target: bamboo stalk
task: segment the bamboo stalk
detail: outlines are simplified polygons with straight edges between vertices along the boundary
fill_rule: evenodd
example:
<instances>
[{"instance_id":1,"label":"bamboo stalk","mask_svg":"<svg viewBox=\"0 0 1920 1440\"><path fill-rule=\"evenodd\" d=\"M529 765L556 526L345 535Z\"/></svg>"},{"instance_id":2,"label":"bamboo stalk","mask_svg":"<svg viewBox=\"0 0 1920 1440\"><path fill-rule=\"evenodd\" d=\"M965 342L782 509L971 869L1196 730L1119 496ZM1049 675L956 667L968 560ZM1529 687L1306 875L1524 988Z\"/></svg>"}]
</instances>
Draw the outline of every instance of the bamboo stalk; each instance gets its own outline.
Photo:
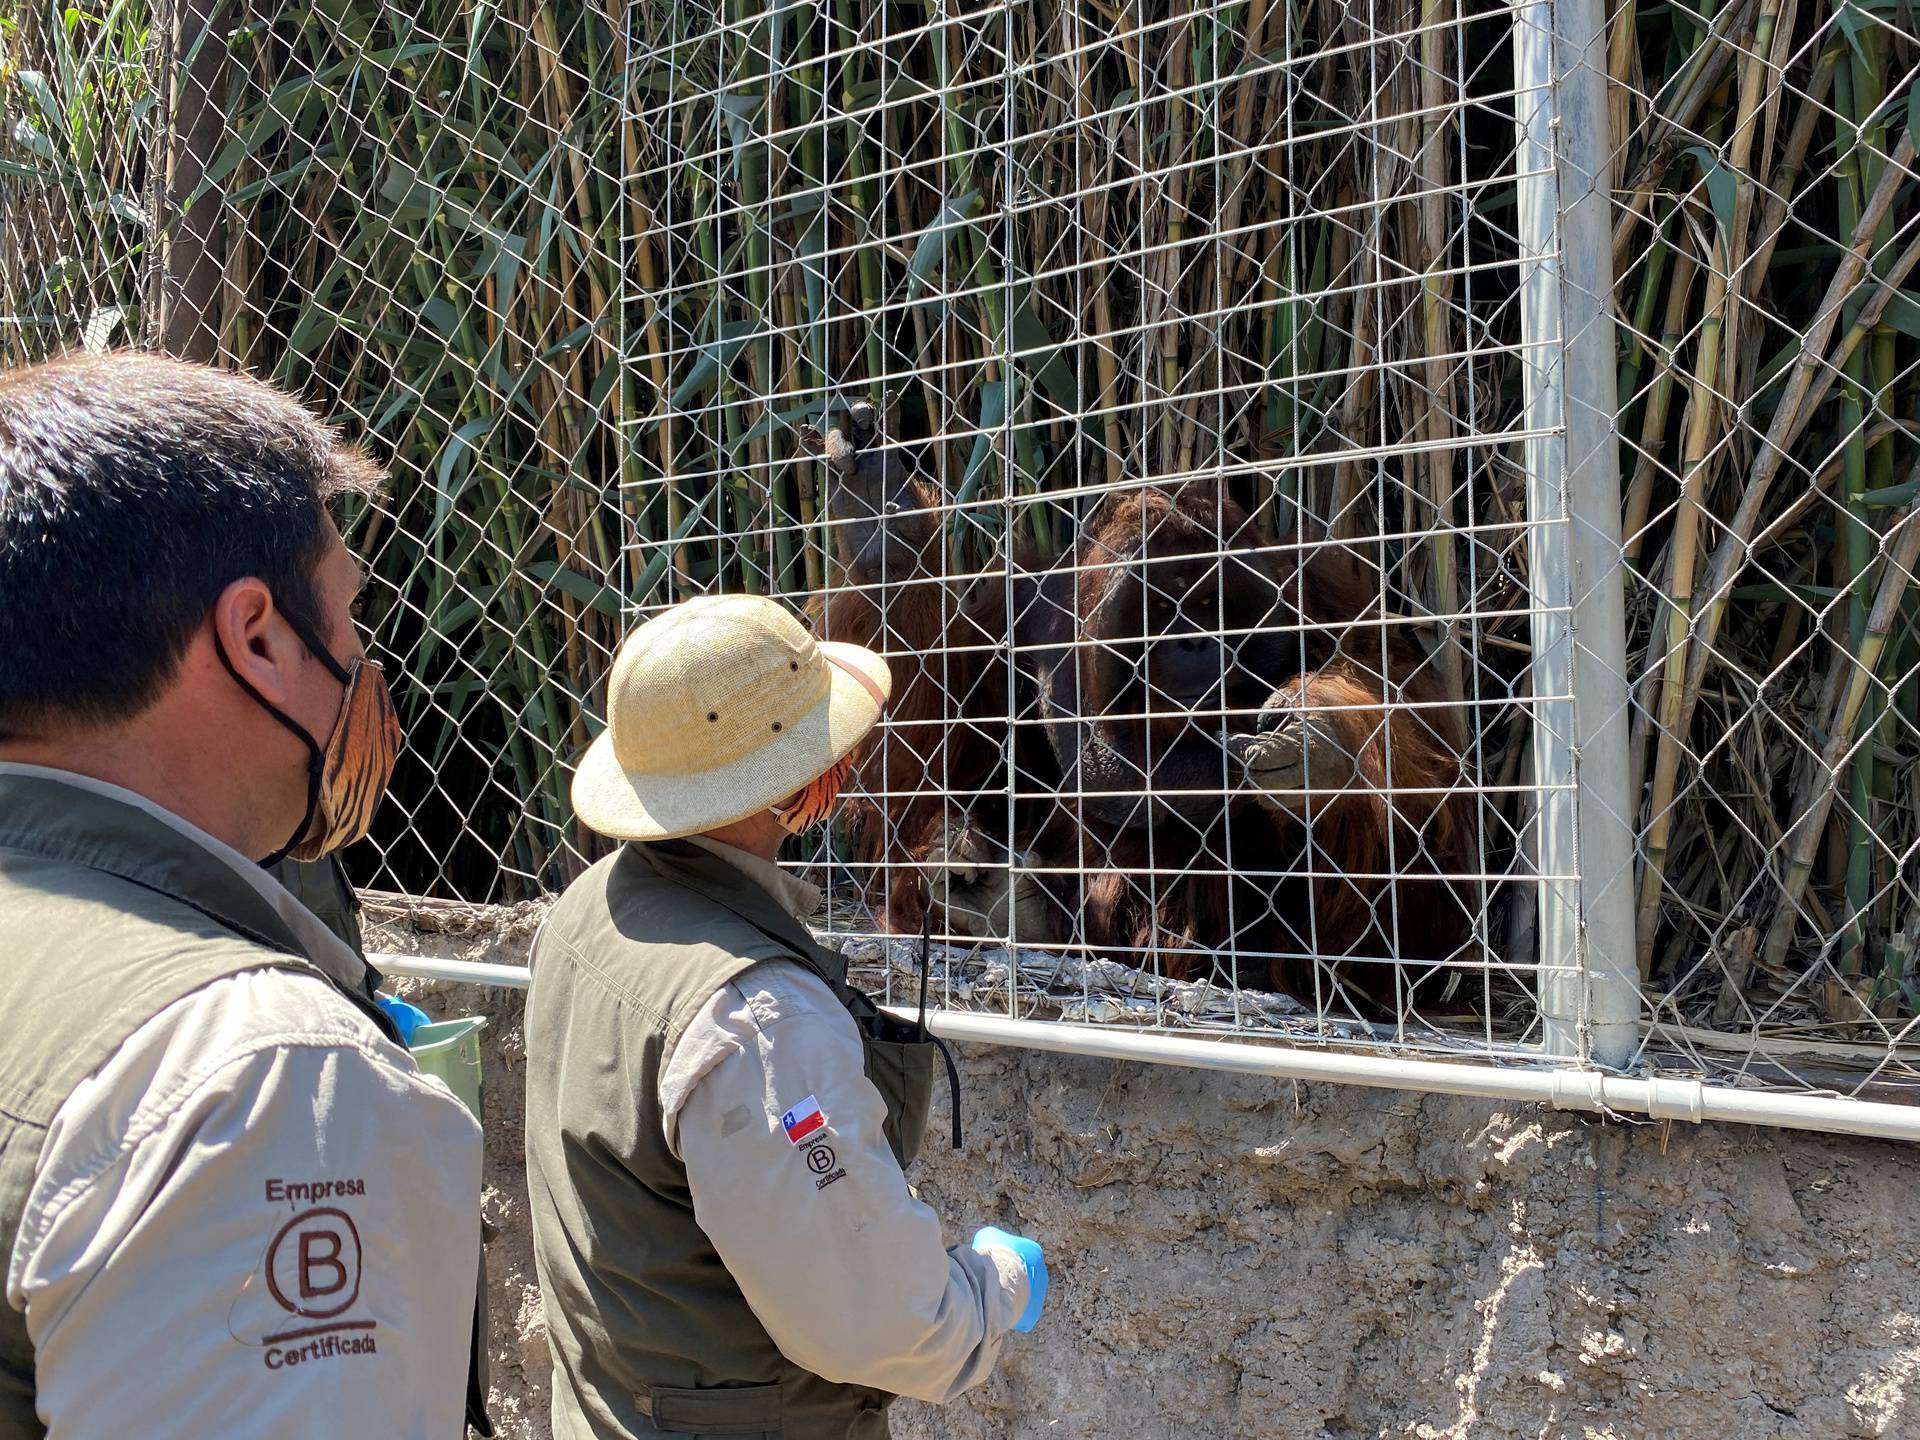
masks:
<instances>
[{"instance_id":1,"label":"bamboo stalk","mask_svg":"<svg viewBox=\"0 0 1920 1440\"><path fill-rule=\"evenodd\" d=\"M1780 882L1781 898L1762 951L1762 964L1777 967L1783 964L1799 917L1798 904L1812 871L1813 861L1838 791L1839 770L1853 746L1856 726L1876 677L1876 670L1920 553L1920 524L1915 524L1916 506L1908 505L1889 529L1887 557L1857 653L1837 655L1832 676L1848 675L1831 709L1821 750L1804 761L1796 785L1785 874ZM1920 467L1917 463L1911 478L1920 483Z\"/></svg>"},{"instance_id":2,"label":"bamboo stalk","mask_svg":"<svg viewBox=\"0 0 1920 1440\"><path fill-rule=\"evenodd\" d=\"M1609 119L1613 153L1624 156L1635 127L1634 111L1646 109L1640 98L1637 34L1637 0L1624 0L1613 11L1609 20L1608 73L1612 83L1609 89Z\"/></svg>"},{"instance_id":3,"label":"bamboo stalk","mask_svg":"<svg viewBox=\"0 0 1920 1440\"><path fill-rule=\"evenodd\" d=\"M1661 87L1660 95L1674 94L1677 98L1663 105L1656 95L1654 107L1657 116L1642 139L1639 166L1621 186L1632 191L1632 198L1614 227L1613 264L1615 274L1627 273L1634 234L1646 216L1657 188L1653 177L1668 164L1673 147L1685 138L1722 84L1727 70L1732 66L1739 48L1728 43L1728 37L1743 27L1758 0L1741 0L1717 10L1710 28L1678 77Z\"/></svg>"},{"instance_id":4,"label":"bamboo stalk","mask_svg":"<svg viewBox=\"0 0 1920 1440\"><path fill-rule=\"evenodd\" d=\"M1672 808L1681 748L1687 733L1681 728L1687 648L1693 629L1692 601L1697 563L1697 538L1717 432L1717 413L1721 402L1716 390L1729 286L1728 235L1722 227L1715 232L1691 382L1681 460L1681 487L1664 593L1667 609L1667 644L1657 668L1661 683L1657 746L1648 807L1637 924L1637 951L1643 981L1651 975L1652 950L1672 823Z\"/></svg>"},{"instance_id":5,"label":"bamboo stalk","mask_svg":"<svg viewBox=\"0 0 1920 1440\"><path fill-rule=\"evenodd\" d=\"M1686 689L1695 693L1716 641L1724 614L1724 596L1737 570L1745 563L1749 543L1778 470L1829 382L1819 378L1833 362L1822 357L1847 299L1865 271L1873 237L1899 189L1899 174L1913 163L1915 149L1912 134L1904 135L1888 168L1855 228L1787 379L1771 425L1756 455L1739 505L1725 526L1701 588L1705 598ZM1678 719L1683 728L1691 722L1691 706L1684 702Z\"/></svg>"},{"instance_id":6,"label":"bamboo stalk","mask_svg":"<svg viewBox=\"0 0 1920 1440\"><path fill-rule=\"evenodd\" d=\"M1093 313L1090 338L1095 368L1104 478L1109 485L1119 485L1124 473L1125 446L1118 414L1120 370L1114 347L1115 324L1109 283L1110 263L1106 241L1111 211L1104 177L1111 174L1112 157L1097 143L1082 158L1075 177L1082 190L1091 192L1083 220L1088 249L1089 296L1086 307ZM1088 31L1082 25L1078 0L1070 0L1062 12L1066 25L1065 42L1074 67L1070 89L1077 135L1092 133L1092 86L1085 72L1083 49Z\"/></svg>"},{"instance_id":7,"label":"bamboo stalk","mask_svg":"<svg viewBox=\"0 0 1920 1440\"><path fill-rule=\"evenodd\" d=\"M1744 42L1738 68L1738 100L1735 123L1724 163L1736 179L1733 220L1727 239L1726 267L1730 282L1725 318L1723 394L1739 393L1738 370L1741 352L1741 326L1746 288L1736 278L1743 273L1747 254L1750 220L1755 191L1765 187L1764 165L1757 171L1753 159L1756 137L1761 120L1763 88L1769 70L1767 59L1782 0L1762 0L1755 28Z\"/></svg>"},{"instance_id":8,"label":"bamboo stalk","mask_svg":"<svg viewBox=\"0 0 1920 1440\"><path fill-rule=\"evenodd\" d=\"M1628 487L1623 516L1623 557L1629 564L1638 559L1646 537L1646 524L1665 435L1677 368L1676 359L1687 321L1694 280L1699 265L1690 250L1676 246L1672 273L1667 290L1668 303L1656 352L1657 371L1643 415L1634 473Z\"/></svg>"},{"instance_id":9,"label":"bamboo stalk","mask_svg":"<svg viewBox=\"0 0 1920 1440\"><path fill-rule=\"evenodd\" d=\"M1182 325L1180 304L1187 223L1187 105L1178 95L1187 82L1189 11L1190 0L1171 0L1180 21L1167 30L1165 43L1167 132L1164 154L1167 173L1158 186L1159 201L1155 212L1166 239L1159 255L1154 291L1159 324L1156 337L1159 357L1158 398L1162 401L1158 460L1164 471L1183 473L1191 470L1191 434L1183 425L1180 407L1172 403L1180 390Z\"/></svg>"},{"instance_id":10,"label":"bamboo stalk","mask_svg":"<svg viewBox=\"0 0 1920 1440\"><path fill-rule=\"evenodd\" d=\"M1800 106L1759 226L1761 241L1756 247L1747 284L1748 298L1756 298L1768 275L1773 253L1787 226L1787 220L1817 124L1826 114L1825 102L1832 85L1834 69L1831 59L1823 56L1810 80L1805 100Z\"/></svg>"},{"instance_id":11,"label":"bamboo stalk","mask_svg":"<svg viewBox=\"0 0 1920 1440\"><path fill-rule=\"evenodd\" d=\"M1422 57L1419 99L1423 117L1418 169L1422 193L1419 209L1423 363L1423 436L1427 449L1424 477L1428 512L1422 520L1436 532L1429 546L1433 580L1432 612L1446 617L1447 637L1437 656L1446 695L1464 696L1460 649L1451 636L1460 610L1458 562L1453 534L1454 415L1456 404L1450 356L1456 347L1451 324L1453 285L1450 270L1448 203L1444 195L1449 168L1443 148L1450 127L1445 123L1447 90L1444 79L1449 53L1441 17L1450 23L1455 16L1452 0L1422 0Z\"/></svg>"}]
</instances>

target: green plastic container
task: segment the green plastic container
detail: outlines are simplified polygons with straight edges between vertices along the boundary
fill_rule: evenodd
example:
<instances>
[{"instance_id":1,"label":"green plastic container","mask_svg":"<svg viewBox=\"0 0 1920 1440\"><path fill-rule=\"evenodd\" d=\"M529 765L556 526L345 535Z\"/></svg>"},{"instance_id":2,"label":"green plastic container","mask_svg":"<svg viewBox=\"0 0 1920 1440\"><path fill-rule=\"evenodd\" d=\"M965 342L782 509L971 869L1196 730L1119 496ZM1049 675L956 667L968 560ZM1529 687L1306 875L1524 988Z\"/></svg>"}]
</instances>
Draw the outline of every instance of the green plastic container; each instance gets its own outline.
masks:
<instances>
[{"instance_id":1,"label":"green plastic container","mask_svg":"<svg viewBox=\"0 0 1920 1440\"><path fill-rule=\"evenodd\" d=\"M414 1030L410 1049L421 1071L441 1078L478 1120L481 1116L481 1063L479 1033L486 1023L485 1016L470 1016L423 1025Z\"/></svg>"}]
</instances>

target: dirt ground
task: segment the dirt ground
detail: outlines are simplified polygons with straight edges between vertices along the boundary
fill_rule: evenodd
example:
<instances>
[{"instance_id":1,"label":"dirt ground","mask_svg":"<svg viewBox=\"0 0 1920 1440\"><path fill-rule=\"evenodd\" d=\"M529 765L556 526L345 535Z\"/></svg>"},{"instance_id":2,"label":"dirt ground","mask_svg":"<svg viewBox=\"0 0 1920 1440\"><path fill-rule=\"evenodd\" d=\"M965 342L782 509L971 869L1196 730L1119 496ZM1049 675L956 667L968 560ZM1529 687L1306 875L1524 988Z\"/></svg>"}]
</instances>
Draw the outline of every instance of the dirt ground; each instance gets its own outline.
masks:
<instances>
[{"instance_id":1,"label":"dirt ground","mask_svg":"<svg viewBox=\"0 0 1920 1440\"><path fill-rule=\"evenodd\" d=\"M942 1111L913 1180L958 1238L990 1220L1045 1243L1055 1285L1040 1329L1011 1341L993 1380L945 1409L902 1402L893 1427L902 1440L1051 1437L1493 1440L1804 1440L1920 1434L1920 1152L1890 1144L1744 1128L1614 1124L1487 1102L1272 1081L1004 1050L970 1049L961 1055L967 1148L946 1151ZM509 1440L544 1436L549 1365L531 1259L521 1155L522 1002L514 993L425 984L407 988L438 1014L487 1012L486 1091L495 1419ZM506 933L431 934L377 925L369 948L521 962L530 925Z\"/></svg>"}]
</instances>

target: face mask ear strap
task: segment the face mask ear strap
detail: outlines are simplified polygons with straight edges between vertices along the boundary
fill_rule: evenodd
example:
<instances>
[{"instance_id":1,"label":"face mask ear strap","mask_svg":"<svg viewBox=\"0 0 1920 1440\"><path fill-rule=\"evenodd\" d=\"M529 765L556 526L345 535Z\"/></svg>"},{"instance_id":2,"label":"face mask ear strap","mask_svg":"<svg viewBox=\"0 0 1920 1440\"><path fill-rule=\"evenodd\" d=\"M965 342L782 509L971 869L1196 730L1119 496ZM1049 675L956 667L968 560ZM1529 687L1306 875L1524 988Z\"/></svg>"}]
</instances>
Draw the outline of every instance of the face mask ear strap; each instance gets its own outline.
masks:
<instances>
[{"instance_id":1,"label":"face mask ear strap","mask_svg":"<svg viewBox=\"0 0 1920 1440\"><path fill-rule=\"evenodd\" d=\"M293 851L306 837L319 803L324 767L324 755L315 749L309 763L308 796L305 810L298 828L284 845L258 862L264 868L272 868Z\"/></svg>"},{"instance_id":2,"label":"face mask ear strap","mask_svg":"<svg viewBox=\"0 0 1920 1440\"><path fill-rule=\"evenodd\" d=\"M314 768L317 774L323 760L323 753L318 743L308 731L290 716L262 696L258 690L237 671L216 631L214 637L217 653L223 665L234 680L251 698L297 737L303 741L315 757Z\"/></svg>"},{"instance_id":3,"label":"face mask ear strap","mask_svg":"<svg viewBox=\"0 0 1920 1440\"><path fill-rule=\"evenodd\" d=\"M252 699L303 742L309 750L308 791L306 809L299 826L287 843L258 863L268 868L278 863L302 842L311 826L318 806L325 763L324 751L310 733L290 716L267 700L238 671L232 662L216 629L214 639L218 656L232 678ZM322 648L315 653L324 657L329 666L339 669L330 654ZM292 621L297 634L303 628ZM303 644L308 638L302 633Z\"/></svg>"},{"instance_id":4,"label":"face mask ear strap","mask_svg":"<svg viewBox=\"0 0 1920 1440\"><path fill-rule=\"evenodd\" d=\"M341 665L326 645L322 644L305 623L298 619L289 611L281 609L281 615L306 647L330 672L343 686L351 682L351 670Z\"/></svg>"}]
</instances>

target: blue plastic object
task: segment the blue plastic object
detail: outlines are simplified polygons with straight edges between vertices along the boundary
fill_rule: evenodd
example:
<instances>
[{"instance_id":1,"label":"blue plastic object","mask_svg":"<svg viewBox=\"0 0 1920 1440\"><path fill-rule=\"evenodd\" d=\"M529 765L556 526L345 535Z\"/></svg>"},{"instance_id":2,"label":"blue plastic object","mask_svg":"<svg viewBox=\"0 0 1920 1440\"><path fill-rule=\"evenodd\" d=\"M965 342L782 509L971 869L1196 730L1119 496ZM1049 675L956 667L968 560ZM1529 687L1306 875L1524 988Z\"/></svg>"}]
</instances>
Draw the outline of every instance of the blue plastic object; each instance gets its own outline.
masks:
<instances>
[{"instance_id":1,"label":"blue plastic object","mask_svg":"<svg viewBox=\"0 0 1920 1440\"><path fill-rule=\"evenodd\" d=\"M1012 1328L1018 1333L1028 1333L1035 1327L1042 1312L1050 1281L1042 1247L1032 1239L1010 1233L996 1227L989 1226L978 1230L971 1243L973 1248L980 1249L990 1245L1009 1251L1019 1258L1027 1271L1030 1283L1030 1293L1027 1306Z\"/></svg>"},{"instance_id":2,"label":"blue plastic object","mask_svg":"<svg viewBox=\"0 0 1920 1440\"><path fill-rule=\"evenodd\" d=\"M433 1023L430 1016L422 1009L402 999L384 996L376 996L375 1001L393 1022L400 1033L401 1044L411 1047L415 1030L423 1026Z\"/></svg>"}]
</instances>

